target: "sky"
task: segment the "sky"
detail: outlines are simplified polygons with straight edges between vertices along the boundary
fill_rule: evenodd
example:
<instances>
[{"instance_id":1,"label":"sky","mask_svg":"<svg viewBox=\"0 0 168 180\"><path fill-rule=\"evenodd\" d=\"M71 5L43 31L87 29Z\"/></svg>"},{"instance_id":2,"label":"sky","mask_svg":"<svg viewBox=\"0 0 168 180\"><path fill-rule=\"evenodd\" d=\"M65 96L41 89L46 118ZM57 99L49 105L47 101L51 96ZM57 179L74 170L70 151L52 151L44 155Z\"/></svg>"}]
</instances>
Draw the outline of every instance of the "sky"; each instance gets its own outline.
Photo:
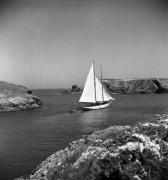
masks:
<instances>
[{"instance_id":1,"label":"sky","mask_svg":"<svg viewBox=\"0 0 168 180\"><path fill-rule=\"evenodd\" d=\"M83 86L93 58L95 62L95 70L98 77L100 77L100 64L103 69L103 78L121 78L125 79L132 78L168 78L168 3L164 0L4 0L0 0L0 80L23 85L32 88L68 88L75 84Z\"/></svg>"}]
</instances>

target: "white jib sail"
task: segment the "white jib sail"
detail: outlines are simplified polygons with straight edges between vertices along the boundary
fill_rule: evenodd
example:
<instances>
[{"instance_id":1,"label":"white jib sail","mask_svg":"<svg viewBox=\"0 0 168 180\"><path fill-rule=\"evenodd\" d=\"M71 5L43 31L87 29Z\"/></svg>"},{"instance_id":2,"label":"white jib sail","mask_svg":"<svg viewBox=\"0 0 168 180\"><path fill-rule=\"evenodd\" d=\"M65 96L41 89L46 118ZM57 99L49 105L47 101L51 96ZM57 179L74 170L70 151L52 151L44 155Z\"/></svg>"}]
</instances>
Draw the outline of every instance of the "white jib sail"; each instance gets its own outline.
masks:
<instances>
[{"instance_id":1,"label":"white jib sail","mask_svg":"<svg viewBox=\"0 0 168 180\"><path fill-rule=\"evenodd\" d=\"M85 84L82 95L81 96L79 102L87 102L94 103L96 102L95 95L95 88L94 75L94 71L93 62L92 64L89 71Z\"/></svg>"},{"instance_id":2,"label":"white jib sail","mask_svg":"<svg viewBox=\"0 0 168 180\"><path fill-rule=\"evenodd\" d=\"M90 67L89 73L86 80L82 95L81 96L79 102L92 103L99 102L114 100L116 99L112 98L106 90L105 88L100 81L96 76L94 78L94 67L92 62L91 69ZM96 97L95 95L96 93Z\"/></svg>"}]
</instances>

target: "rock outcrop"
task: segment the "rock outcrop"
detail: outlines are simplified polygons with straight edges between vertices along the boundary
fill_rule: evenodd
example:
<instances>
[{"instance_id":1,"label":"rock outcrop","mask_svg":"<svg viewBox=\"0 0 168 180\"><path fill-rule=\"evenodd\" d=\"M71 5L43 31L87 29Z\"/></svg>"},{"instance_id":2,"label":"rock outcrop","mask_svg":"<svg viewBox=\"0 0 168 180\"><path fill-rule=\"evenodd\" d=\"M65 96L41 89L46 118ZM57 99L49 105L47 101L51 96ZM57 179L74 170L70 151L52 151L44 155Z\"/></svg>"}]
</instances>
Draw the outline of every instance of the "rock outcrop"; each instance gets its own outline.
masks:
<instances>
[{"instance_id":1,"label":"rock outcrop","mask_svg":"<svg viewBox=\"0 0 168 180\"><path fill-rule=\"evenodd\" d=\"M32 96L32 91L27 88L23 86L17 85L11 83L3 82L5 81L0 81L0 112L17 111L21 111L26 110L39 108L41 105L42 104L40 99L33 95Z\"/></svg>"},{"instance_id":2,"label":"rock outcrop","mask_svg":"<svg viewBox=\"0 0 168 180\"><path fill-rule=\"evenodd\" d=\"M79 85L72 85L71 92L81 92L81 89L77 86Z\"/></svg>"},{"instance_id":3,"label":"rock outcrop","mask_svg":"<svg viewBox=\"0 0 168 180\"><path fill-rule=\"evenodd\" d=\"M66 149L59 151L53 154L40 164L29 176L25 177L17 178L17 180L80 180L102 180L106 179L127 180L164 180L168 179L168 114L163 114L162 116L158 115L158 119L154 122L150 122L139 124L134 127L126 126L112 126L104 130L97 131L90 135L86 136L79 140L71 143L69 145Z\"/></svg>"},{"instance_id":4,"label":"rock outcrop","mask_svg":"<svg viewBox=\"0 0 168 180\"><path fill-rule=\"evenodd\" d=\"M129 94L133 93L138 94L155 93L168 93L168 79L130 79L126 80L120 79L103 79L104 83L108 89L112 92L117 93L124 93Z\"/></svg>"}]
</instances>

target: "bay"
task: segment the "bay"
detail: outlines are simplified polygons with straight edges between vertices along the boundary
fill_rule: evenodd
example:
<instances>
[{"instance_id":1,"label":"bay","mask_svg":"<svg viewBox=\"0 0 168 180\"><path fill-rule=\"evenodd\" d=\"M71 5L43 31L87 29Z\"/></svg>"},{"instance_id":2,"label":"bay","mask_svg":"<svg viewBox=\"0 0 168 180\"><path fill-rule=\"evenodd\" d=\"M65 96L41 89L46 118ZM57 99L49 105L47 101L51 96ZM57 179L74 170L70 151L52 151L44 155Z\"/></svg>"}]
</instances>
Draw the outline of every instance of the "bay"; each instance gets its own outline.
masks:
<instances>
[{"instance_id":1,"label":"bay","mask_svg":"<svg viewBox=\"0 0 168 180\"><path fill-rule=\"evenodd\" d=\"M164 112L168 107L168 95L166 94L123 94L118 94L112 95L116 100L111 106L110 108L92 111L70 113L71 110L80 106L78 100L81 94L60 94L60 90L52 89L46 90L35 90L34 94L41 98L43 105L41 109L30 111L1 113L0 116L0 179L7 180L13 179L22 175L28 174L40 163L51 154L68 146L68 143L72 141L80 138L85 134L89 134L96 130L102 129L112 125L131 125L148 120L154 119L156 114Z\"/></svg>"}]
</instances>

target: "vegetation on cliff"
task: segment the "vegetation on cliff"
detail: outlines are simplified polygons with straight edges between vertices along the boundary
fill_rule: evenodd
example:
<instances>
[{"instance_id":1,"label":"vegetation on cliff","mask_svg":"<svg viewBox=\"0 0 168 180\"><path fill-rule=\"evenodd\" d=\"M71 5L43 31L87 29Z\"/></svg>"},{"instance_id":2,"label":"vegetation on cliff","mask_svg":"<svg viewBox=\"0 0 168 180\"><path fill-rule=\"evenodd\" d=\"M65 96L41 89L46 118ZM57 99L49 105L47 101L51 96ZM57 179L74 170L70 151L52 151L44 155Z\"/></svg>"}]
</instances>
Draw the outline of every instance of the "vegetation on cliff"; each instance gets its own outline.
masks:
<instances>
[{"instance_id":1,"label":"vegetation on cliff","mask_svg":"<svg viewBox=\"0 0 168 180\"><path fill-rule=\"evenodd\" d=\"M86 136L79 140L71 143L69 145L66 149L59 151L53 154L40 164L32 173L32 174L26 177L17 179L24 180L22 179L32 180L36 179L45 180L96 180L108 179L121 180L164 180L168 179L168 116L165 114L158 116L157 122L149 122L137 125L133 127L129 126L112 126L106 129L94 132L93 134Z\"/></svg>"},{"instance_id":2,"label":"vegetation on cliff","mask_svg":"<svg viewBox=\"0 0 168 180\"><path fill-rule=\"evenodd\" d=\"M33 109L38 108L40 107L41 103L40 99L33 95L32 96L32 91L27 88L23 86L17 85L14 84L1 81L0 82L0 112L13 111L17 111Z\"/></svg>"}]
</instances>

